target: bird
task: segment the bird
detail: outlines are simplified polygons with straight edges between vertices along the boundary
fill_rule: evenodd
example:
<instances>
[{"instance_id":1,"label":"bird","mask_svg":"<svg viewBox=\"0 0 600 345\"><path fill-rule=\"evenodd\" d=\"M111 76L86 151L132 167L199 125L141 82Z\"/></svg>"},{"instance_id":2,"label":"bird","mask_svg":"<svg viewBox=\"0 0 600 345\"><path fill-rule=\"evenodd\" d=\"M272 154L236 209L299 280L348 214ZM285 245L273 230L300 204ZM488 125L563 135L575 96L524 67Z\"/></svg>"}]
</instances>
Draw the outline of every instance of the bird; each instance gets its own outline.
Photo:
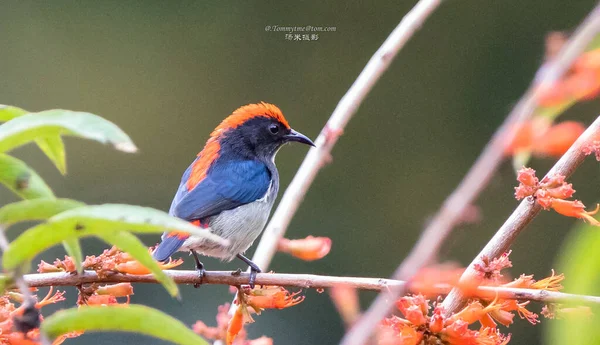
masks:
<instances>
[{"instance_id":1,"label":"bird","mask_svg":"<svg viewBox=\"0 0 600 345\"><path fill-rule=\"evenodd\" d=\"M254 288L257 273L261 272L260 268L243 254L253 243L264 228L279 190L279 174L274 160L277 153L284 144L295 142L315 146L312 140L291 128L288 122L279 108L272 104L262 102L243 106L237 109L220 123L212 132L203 149L184 172L169 211L169 215L185 220L229 241L227 246L182 232L168 231L163 234L160 242L153 252L154 259L160 262L166 261L177 251L189 252L194 258L195 266L201 281L205 275L204 267L197 254L218 258L228 263L237 257L250 267L249 285Z\"/></svg>"}]
</instances>

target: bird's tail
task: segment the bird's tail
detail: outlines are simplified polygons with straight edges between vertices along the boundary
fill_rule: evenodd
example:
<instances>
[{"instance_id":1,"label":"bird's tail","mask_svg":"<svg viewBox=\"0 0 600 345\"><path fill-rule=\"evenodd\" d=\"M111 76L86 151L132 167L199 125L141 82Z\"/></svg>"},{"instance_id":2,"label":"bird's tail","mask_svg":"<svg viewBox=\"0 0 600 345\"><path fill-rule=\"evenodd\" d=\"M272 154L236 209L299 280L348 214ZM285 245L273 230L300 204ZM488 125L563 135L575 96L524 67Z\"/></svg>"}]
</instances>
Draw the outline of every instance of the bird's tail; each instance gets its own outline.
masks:
<instances>
[{"instance_id":1,"label":"bird's tail","mask_svg":"<svg viewBox=\"0 0 600 345\"><path fill-rule=\"evenodd\" d=\"M162 240L155 250L153 254L154 259L161 262L166 260L182 246L185 241L187 237L180 236L176 233L168 233L164 235Z\"/></svg>"}]
</instances>

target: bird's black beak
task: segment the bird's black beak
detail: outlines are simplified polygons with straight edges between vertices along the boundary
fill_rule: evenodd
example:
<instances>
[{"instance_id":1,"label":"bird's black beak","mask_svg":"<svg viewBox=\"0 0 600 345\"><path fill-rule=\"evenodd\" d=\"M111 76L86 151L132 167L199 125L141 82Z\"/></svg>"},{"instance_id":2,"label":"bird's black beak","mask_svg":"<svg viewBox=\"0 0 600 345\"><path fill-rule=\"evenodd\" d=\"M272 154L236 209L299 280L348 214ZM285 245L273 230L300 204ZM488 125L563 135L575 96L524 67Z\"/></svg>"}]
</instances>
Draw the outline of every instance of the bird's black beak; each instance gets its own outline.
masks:
<instances>
[{"instance_id":1,"label":"bird's black beak","mask_svg":"<svg viewBox=\"0 0 600 345\"><path fill-rule=\"evenodd\" d=\"M314 147L315 145L312 140L311 140L306 136L292 129L291 129L290 133L286 135L285 136L286 141L290 142L293 141L309 145Z\"/></svg>"}]
</instances>

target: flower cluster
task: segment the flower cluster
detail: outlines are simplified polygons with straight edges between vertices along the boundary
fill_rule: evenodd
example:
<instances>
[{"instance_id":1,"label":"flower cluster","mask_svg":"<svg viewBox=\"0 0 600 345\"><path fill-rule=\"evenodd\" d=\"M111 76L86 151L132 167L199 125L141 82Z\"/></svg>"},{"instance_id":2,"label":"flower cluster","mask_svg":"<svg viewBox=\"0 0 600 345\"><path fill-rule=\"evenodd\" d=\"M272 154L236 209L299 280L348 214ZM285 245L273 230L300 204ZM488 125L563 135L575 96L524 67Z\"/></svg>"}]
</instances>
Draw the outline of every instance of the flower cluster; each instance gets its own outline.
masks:
<instances>
[{"instance_id":1,"label":"flower cluster","mask_svg":"<svg viewBox=\"0 0 600 345\"><path fill-rule=\"evenodd\" d=\"M589 155L593 153L595 154L596 161L600 161L600 140L592 140L591 142L586 144L582 146L582 151L585 155Z\"/></svg>"},{"instance_id":2,"label":"flower cluster","mask_svg":"<svg viewBox=\"0 0 600 345\"><path fill-rule=\"evenodd\" d=\"M499 298L497 294L482 295L473 288L467 292L474 297L462 310L448 315L438 302L431 303L421 294L402 297L395 303L402 316L393 316L383 321L378 333L378 345L400 345L437 344L460 345L464 344L483 345L503 345L509 342L511 336L502 334L498 328L498 324L509 327L516 315L532 324L539 323L538 314L526 309L531 301L523 301ZM522 275L517 279L509 281L501 274L502 270L512 266L508 252L497 258L483 258L475 268L478 273L478 278L472 284L491 286L515 288L540 289L552 291L556 291L562 288L560 282L564 279L564 275L555 275L553 271L551 276L538 281L534 280L532 275ZM451 277L455 275L456 270L452 269ZM411 285L411 289L415 291L417 286ZM473 327L478 324L478 328Z\"/></svg>"},{"instance_id":3,"label":"flower cluster","mask_svg":"<svg viewBox=\"0 0 600 345\"><path fill-rule=\"evenodd\" d=\"M124 304L129 304L130 300L130 296L134 294L131 283L120 283L116 284L112 284L100 286L93 284L86 286L79 287L79 294L77 302L79 306L85 305L92 306L99 306L115 304L119 304L118 298L125 298Z\"/></svg>"},{"instance_id":4,"label":"flower cluster","mask_svg":"<svg viewBox=\"0 0 600 345\"><path fill-rule=\"evenodd\" d=\"M5 295L0 297L0 345L36 345L40 344L40 339L39 323L44 319L39 311L44 306L57 303L64 300L64 292L58 291L55 294L52 286L45 297L40 301L36 301L35 306L29 306L24 302L25 298L22 294L12 291L5 292ZM63 335L55 339L51 345L58 345L63 343L65 339L79 336L83 332L72 332ZM21 304L17 307L15 303Z\"/></svg>"},{"instance_id":5,"label":"flower cluster","mask_svg":"<svg viewBox=\"0 0 600 345\"><path fill-rule=\"evenodd\" d=\"M236 303L238 305L234 314L228 321L226 332L224 337L227 345L237 344L240 338L240 334L244 336L243 327L245 323L250 323L254 322L251 313L259 314L265 309L281 309L291 307L300 303L304 300L304 296L299 296L301 291L292 293L280 286L263 286L252 289L245 286L239 288ZM249 343L253 345L264 344L262 343ZM247 343L240 343L246 345Z\"/></svg>"},{"instance_id":6,"label":"flower cluster","mask_svg":"<svg viewBox=\"0 0 600 345\"><path fill-rule=\"evenodd\" d=\"M84 269L93 270L97 273L99 277L104 277L116 273L121 273L137 275L143 275L150 274L150 271L127 253L120 250L114 246L112 248L104 250L99 256L87 256L82 265ZM76 270L73 258L66 256L64 260L55 260L53 264L48 263L42 260L38 267L38 273L63 272L75 273ZM158 263L162 269L168 269L176 267L183 263L182 259L173 260L169 259L169 261L164 263ZM152 247L148 250L152 252Z\"/></svg>"},{"instance_id":7,"label":"flower cluster","mask_svg":"<svg viewBox=\"0 0 600 345\"><path fill-rule=\"evenodd\" d=\"M491 313L501 309L497 302L492 303L484 307L480 302L476 301L471 302L461 311L448 317L444 315L444 310L440 305L434 304L432 313L430 303L421 295L403 297L395 303L403 317L393 316L385 320L382 324L382 329L378 335L378 345L393 345L400 344L404 345L431 344L443 343L451 345L468 344L479 344L502 345L509 343L510 336L504 336L497 328L483 325L487 320L483 322L479 330L470 330L469 325L486 318Z\"/></svg>"},{"instance_id":8,"label":"flower cluster","mask_svg":"<svg viewBox=\"0 0 600 345\"><path fill-rule=\"evenodd\" d=\"M553 209L558 213L565 216L583 219L596 226L600 226L600 223L593 217L598 211L600 206L597 206L595 210L589 212L585 211L585 206L581 201L575 200L564 200L571 197L575 192L571 184L566 183L565 176L557 175L550 177L546 177L540 181L535 174L535 170L528 168L523 168L518 171L517 180L521 183L515 189L515 196L518 201L527 197L531 197L535 198L536 202L546 210Z\"/></svg>"},{"instance_id":9,"label":"flower cluster","mask_svg":"<svg viewBox=\"0 0 600 345\"><path fill-rule=\"evenodd\" d=\"M330 251L332 242L330 238L326 237L318 237L308 236L304 239L291 240L283 238L278 242L278 250L289 254L306 261L312 261L320 259L326 256Z\"/></svg>"}]
</instances>

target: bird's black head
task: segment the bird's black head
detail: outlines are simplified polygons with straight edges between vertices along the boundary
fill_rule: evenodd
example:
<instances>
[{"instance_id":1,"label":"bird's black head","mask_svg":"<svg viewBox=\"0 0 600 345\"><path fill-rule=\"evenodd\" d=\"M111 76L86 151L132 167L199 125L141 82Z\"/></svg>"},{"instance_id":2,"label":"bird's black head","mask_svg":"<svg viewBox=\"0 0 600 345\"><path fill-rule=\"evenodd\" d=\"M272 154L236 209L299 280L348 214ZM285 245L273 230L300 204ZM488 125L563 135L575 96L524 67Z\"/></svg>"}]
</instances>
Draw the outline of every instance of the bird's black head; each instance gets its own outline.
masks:
<instances>
[{"instance_id":1,"label":"bird's black head","mask_svg":"<svg viewBox=\"0 0 600 345\"><path fill-rule=\"evenodd\" d=\"M266 161L272 161L279 148L283 145L290 142L298 142L313 146L315 145L309 138L291 128L279 109L273 105L265 103L251 104L240 108L222 122L213 133L220 136L221 154L229 153L243 156L247 158L257 158Z\"/></svg>"}]
</instances>

